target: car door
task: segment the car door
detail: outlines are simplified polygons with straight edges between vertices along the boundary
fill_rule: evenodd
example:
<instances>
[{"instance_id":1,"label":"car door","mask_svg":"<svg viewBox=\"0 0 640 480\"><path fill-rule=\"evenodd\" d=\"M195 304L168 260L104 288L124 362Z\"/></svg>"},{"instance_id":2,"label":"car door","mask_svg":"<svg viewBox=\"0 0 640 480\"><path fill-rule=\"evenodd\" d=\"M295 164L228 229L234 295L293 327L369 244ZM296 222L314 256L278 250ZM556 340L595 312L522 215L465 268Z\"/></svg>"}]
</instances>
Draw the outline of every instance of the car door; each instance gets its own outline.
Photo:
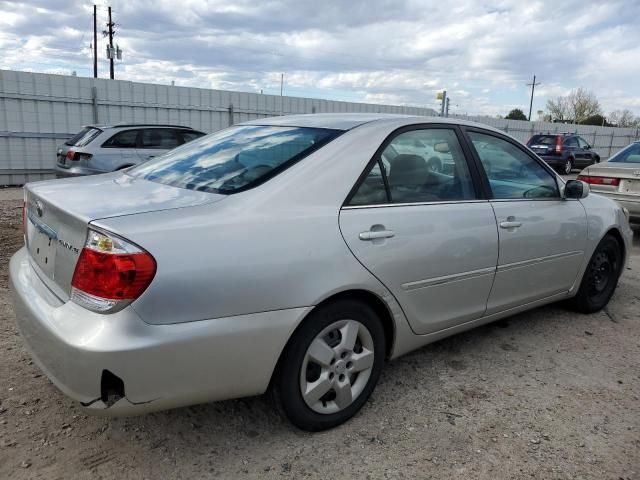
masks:
<instances>
[{"instance_id":1,"label":"car door","mask_svg":"<svg viewBox=\"0 0 640 480\"><path fill-rule=\"evenodd\" d=\"M594 163L593 159L594 155L589 145L583 138L578 136L576 138L579 146L580 158L578 162L578 166L582 168L586 167Z\"/></svg>"},{"instance_id":2,"label":"car door","mask_svg":"<svg viewBox=\"0 0 640 480\"><path fill-rule=\"evenodd\" d=\"M113 135L101 145L101 149L94 155L91 161L93 167L105 171L112 171L138 163L138 158L136 152L137 139L139 130L135 129L121 130Z\"/></svg>"},{"instance_id":3,"label":"car door","mask_svg":"<svg viewBox=\"0 0 640 480\"><path fill-rule=\"evenodd\" d=\"M143 162L152 158L159 156L176 147L182 142L182 138L179 137L175 129L167 128L147 128L142 130L138 142L137 154L139 158Z\"/></svg>"},{"instance_id":4,"label":"car door","mask_svg":"<svg viewBox=\"0 0 640 480\"><path fill-rule=\"evenodd\" d=\"M576 137L571 136L564 138L563 144L563 148L568 152L569 156L574 159L574 167L578 167L582 162L583 160L581 156L582 154Z\"/></svg>"},{"instance_id":5,"label":"car door","mask_svg":"<svg viewBox=\"0 0 640 480\"><path fill-rule=\"evenodd\" d=\"M390 136L372 160L341 210L339 222L344 239L357 259L390 290L402 307L414 331L419 334L426 334L481 317L485 311L495 271L498 252L498 240L494 214L489 202L476 192L481 192L476 166L468 161L459 139L460 131L452 126L404 128ZM454 165L450 173L435 172L428 167L428 158L434 151L426 145L433 145L436 152L451 156ZM401 153L403 148L394 148L408 142L425 145L424 152L417 147L410 153Z\"/></svg>"},{"instance_id":6,"label":"car door","mask_svg":"<svg viewBox=\"0 0 640 480\"><path fill-rule=\"evenodd\" d=\"M499 248L498 266L486 313L491 314L568 291L574 283L585 254L587 231L587 223L585 209L578 200L562 199L557 177L551 170L512 139L492 132L468 128L466 132L479 161L483 166L491 161L492 151L500 151L517 166L511 176L496 176L489 173L486 177L486 184L491 196L491 203L498 224ZM488 142L492 148L475 148L476 144L483 147Z\"/></svg>"}]
</instances>

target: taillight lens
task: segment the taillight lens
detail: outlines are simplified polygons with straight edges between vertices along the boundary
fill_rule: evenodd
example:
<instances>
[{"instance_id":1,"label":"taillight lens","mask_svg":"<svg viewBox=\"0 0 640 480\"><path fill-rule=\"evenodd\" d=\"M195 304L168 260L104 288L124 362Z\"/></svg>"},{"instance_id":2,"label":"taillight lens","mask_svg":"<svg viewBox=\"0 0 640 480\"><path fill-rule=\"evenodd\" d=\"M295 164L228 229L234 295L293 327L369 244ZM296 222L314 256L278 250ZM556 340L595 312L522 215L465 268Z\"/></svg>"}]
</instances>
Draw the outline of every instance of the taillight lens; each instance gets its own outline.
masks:
<instances>
[{"instance_id":1,"label":"taillight lens","mask_svg":"<svg viewBox=\"0 0 640 480\"><path fill-rule=\"evenodd\" d=\"M559 155L563 154L562 153L563 145L562 143L563 141L561 136L557 136L556 138L555 153Z\"/></svg>"},{"instance_id":2,"label":"taillight lens","mask_svg":"<svg viewBox=\"0 0 640 480\"><path fill-rule=\"evenodd\" d=\"M591 184L600 185L615 186L619 186L620 182L620 178L606 177L595 176L585 175L578 175L577 179L585 182Z\"/></svg>"},{"instance_id":3,"label":"taillight lens","mask_svg":"<svg viewBox=\"0 0 640 480\"><path fill-rule=\"evenodd\" d=\"M121 308L140 296L152 281L156 271L156 263L152 255L138 247L120 238L110 234L89 230L87 240L77 262L71 284L72 288L71 299L77 303L91 310L99 312L111 312Z\"/></svg>"},{"instance_id":4,"label":"taillight lens","mask_svg":"<svg viewBox=\"0 0 640 480\"><path fill-rule=\"evenodd\" d=\"M75 152L71 150L69 150L66 155L67 160L72 161L89 160L92 156L93 155L85 153L79 152Z\"/></svg>"}]
</instances>

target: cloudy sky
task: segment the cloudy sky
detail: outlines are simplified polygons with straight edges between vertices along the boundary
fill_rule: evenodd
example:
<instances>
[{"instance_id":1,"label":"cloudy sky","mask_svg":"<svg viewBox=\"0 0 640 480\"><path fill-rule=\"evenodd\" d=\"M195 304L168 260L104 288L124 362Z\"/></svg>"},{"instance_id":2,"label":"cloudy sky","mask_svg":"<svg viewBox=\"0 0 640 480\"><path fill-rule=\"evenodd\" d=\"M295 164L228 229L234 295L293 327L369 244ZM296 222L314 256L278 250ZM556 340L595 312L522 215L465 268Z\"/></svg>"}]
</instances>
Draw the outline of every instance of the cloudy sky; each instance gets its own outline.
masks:
<instances>
[{"instance_id":1,"label":"cloudy sky","mask_svg":"<svg viewBox=\"0 0 640 480\"><path fill-rule=\"evenodd\" d=\"M535 74L541 84L536 90L533 112L545 108L546 99L582 86L597 94L605 112L627 107L640 116L640 0L544 0L540 1L494 0L376 0L360 1L314 0L98 0L99 29L105 29L108 3L112 6L117 33L116 41L124 51L123 61L116 64L116 78L138 81L260 92L279 94L281 72L285 78L284 94L333 99L436 107L436 92L445 88L451 98L451 110L455 113L505 115L513 106L528 110L531 77ZM0 1L0 68L68 74L75 70L79 76L91 76L92 2L61 0ZM99 76L108 76L104 37L98 36Z\"/></svg>"}]
</instances>

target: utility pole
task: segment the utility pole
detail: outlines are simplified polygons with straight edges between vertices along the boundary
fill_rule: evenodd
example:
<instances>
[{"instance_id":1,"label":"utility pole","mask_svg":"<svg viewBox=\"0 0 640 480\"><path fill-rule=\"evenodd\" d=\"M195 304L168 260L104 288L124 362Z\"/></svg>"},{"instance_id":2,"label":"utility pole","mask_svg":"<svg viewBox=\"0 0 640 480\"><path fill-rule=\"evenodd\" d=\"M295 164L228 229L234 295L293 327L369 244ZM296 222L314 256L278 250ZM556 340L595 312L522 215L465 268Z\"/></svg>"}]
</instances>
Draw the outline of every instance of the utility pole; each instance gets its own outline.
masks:
<instances>
[{"instance_id":1,"label":"utility pole","mask_svg":"<svg viewBox=\"0 0 640 480\"><path fill-rule=\"evenodd\" d=\"M97 57L98 53L97 46L97 7L94 3L93 8L93 68L94 78L98 78L97 61Z\"/></svg>"},{"instance_id":2,"label":"utility pole","mask_svg":"<svg viewBox=\"0 0 640 480\"><path fill-rule=\"evenodd\" d=\"M448 117L449 115L449 110L450 98L448 97L446 98L445 113L445 117Z\"/></svg>"},{"instance_id":3,"label":"utility pole","mask_svg":"<svg viewBox=\"0 0 640 480\"><path fill-rule=\"evenodd\" d=\"M109 42L109 46L111 54L109 57L110 63L110 79L114 79L114 58L113 37L114 33L113 28L115 24L112 21L112 10L110 5L108 8L108 18L109 20L107 24L108 30Z\"/></svg>"},{"instance_id":4,"label":"utility pole","mask_svg":"<svg viewBox=\"0 0 640 480\"><path fill-rule=\"evenodd\" d=\"M530 108L529 111L528 120L531 121L532 105L534 94L535 87L536 85L540 85L540 83L536 83L536 77L534 74L532 83L526 85L532 87L531 90Z\"/></svg>"}]
</instances>

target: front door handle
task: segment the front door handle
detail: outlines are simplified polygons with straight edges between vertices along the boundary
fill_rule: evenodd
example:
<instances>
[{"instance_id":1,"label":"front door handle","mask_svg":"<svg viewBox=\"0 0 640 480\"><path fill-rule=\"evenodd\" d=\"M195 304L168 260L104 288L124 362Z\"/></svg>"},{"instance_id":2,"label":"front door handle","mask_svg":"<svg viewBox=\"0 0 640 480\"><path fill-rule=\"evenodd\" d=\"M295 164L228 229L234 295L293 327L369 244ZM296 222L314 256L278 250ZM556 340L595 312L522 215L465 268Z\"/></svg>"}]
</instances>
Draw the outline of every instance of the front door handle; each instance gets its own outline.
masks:
<instances>
[{"instance_id":1,"label":"front door handle","mask_svg":"<svg viewBox=\"0 0 640 480\"><path fill-rule=\"evenodd\" d=\"M395 232L390 230L370 230L372 231L367 231L359 233L359 238L364 241L380 239L391 238L395 236Z\"/></svg>"},{"instance_id":2,"label":"front door handle","mask_svg":"<svg viewBox=\"0 0 640 480\"><path fill-rule=\"evenodd\" d=\"M504 229L519 228L522 224L522 222L511 220L511 218L508 218L507 221L500 222L500 227Z\"/></svg>"}]
</instances>

